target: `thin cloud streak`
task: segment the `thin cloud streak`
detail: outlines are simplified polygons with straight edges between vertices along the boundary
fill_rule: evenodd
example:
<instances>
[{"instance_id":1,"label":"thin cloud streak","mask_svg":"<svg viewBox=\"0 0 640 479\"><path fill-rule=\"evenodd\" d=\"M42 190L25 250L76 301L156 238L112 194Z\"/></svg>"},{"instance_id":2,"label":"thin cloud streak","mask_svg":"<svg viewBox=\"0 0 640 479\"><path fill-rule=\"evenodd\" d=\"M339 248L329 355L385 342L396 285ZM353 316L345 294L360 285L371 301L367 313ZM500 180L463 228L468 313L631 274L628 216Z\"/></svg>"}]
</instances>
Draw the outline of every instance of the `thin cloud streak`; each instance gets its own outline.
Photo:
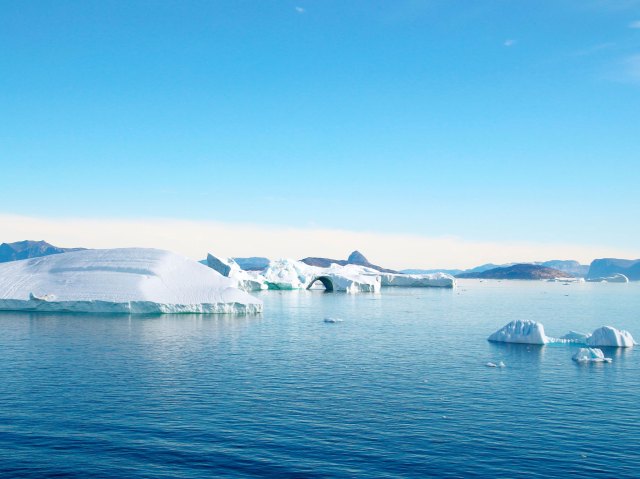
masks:
<instances>
[{"instance_id":1,"label":"thin cloud streak","mask_svg":"<svg viewBox=\"0 0 640 479\"><path fill-rule=\"evenodd\" d=\"M28 239L38 240L43 239L58 246L100 248L127 247L152 247L174 251L197 260L204 258L208 252L222 256L248 256L257 255L275 258L286 257L297 259L308 256L324 256L343 259L354 249L360 249L372 262L394 268L465 268L488 262L499 263L557 259L573 259L586 263L597 257L621 257L634 258L640 256L640 251L627 251L615 248L566 244L539 244L520 242L484 242L467 240L455 237L431 237L415 235L349 231L320 228L298 228L169 219L135 219L40 218L0 213L0 240L6 242Z\"/></svg>"}]
</instances>

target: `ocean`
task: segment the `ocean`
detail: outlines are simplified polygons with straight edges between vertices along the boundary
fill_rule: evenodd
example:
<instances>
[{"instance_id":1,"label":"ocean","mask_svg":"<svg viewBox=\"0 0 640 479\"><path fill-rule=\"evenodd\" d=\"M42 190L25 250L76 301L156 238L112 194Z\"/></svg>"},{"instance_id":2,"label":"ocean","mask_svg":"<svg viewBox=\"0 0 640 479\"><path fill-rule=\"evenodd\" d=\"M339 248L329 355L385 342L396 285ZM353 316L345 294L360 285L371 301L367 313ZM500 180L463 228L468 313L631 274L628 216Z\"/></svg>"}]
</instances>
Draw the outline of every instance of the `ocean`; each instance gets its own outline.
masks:
<instances>
[{"instance_id":1,"label":"ocean","mask_svg":"<svg viewBox=\"0 0 640 479\"><path fill-rule=\"evenodd\" d=\"M316 291L269 291L257 294L265 301L265 313L253 316L197 315L131 316L0 312L0 478L49 478L363 477L367 478L442 477L640 477L640 349L602 348L612 364L576 364L571 358L577 346L562 344L535 346L488 343L487 336L515 318L542 321L548 335L557 337L571 330L589 332L603 324L629 330L640 341L640 284L570 283L461 280L456 290L387 288L380 294L347 294ZM501 361L506 368L488 368L485 363ZM343 320L335 323L324 323L325 317Z\"/></svg>"}]
</instances>

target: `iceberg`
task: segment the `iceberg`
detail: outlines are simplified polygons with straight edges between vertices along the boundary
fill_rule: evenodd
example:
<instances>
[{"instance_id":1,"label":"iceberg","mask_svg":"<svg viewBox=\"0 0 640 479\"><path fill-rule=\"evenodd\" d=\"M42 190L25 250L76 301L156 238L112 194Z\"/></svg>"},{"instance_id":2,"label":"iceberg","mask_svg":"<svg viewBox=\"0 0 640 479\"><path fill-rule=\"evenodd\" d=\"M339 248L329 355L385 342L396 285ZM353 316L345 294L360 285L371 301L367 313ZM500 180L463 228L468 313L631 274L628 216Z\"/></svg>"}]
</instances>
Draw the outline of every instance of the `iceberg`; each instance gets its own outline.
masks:
<instances>
[{"instance_id":1,"label":"iceberg","mask_svg":"<svg viewBox=\"0 0 640 479\"><path fill-rule=\"evenodd\" d=\"M574 355L572 358L574 361L583 363L584 362L612 362L611 358L604 357L604 353L599 349L595 348L580 348Z\"/></svg>"},{"instance_id":2,"label":"iceberg","mask_svg":"<svg viewBox=\"0 0 640 479\"><path fill-rule=\"evenodd\" d=\"M303 263L289 259L280 259L275 261L271 261L268 267L262 272L269 289L288 290L303 289L307 287L307 270L308 266Z\"/></svg>"},{"instance_id":3,"label":"iceberg","mask_svg":"<svg viewBox=\"0 0 640 479\"><path fill-rule=\"evenodd\" d=\"M209 253L206 260L207 265L218 272L222 275L228 277L232 276L241 270L239 266L233 259L229 258L220 258L216 257Z\"/></svg>"},{"instance_id":4,"label":"iceberg","mask_svg":"<svg viewBox=\"0 0 640 479\"><path fill-rule=\"evenodd\" d=\"M0 310L99 313L153 314L158 313L257 313L262 311L262 302L237 288L234 281L197 262L167 251L143 248L122 248L120 249L84 250L0 264Z\"/></svg>"},{"instance_id":5,"label":"iceberg","mask_svg":"<svg viewBox=\"0 0 640 479\"><path fill-rule=\"evenodd\" d=\"M552 341L545 334L544 328L542 324L531 320L514 320L489 336L488 340L494 342L533 344L543 345Z\"/></svg>"},{"instance_id":6,"label":"iceberg","mask_svg":"<svg viewBox=\"0 0 640 479\"><path fill-rule=\"evenodd\" d=\"M311 288L316 282L321 282L325 287L327 291L337 291L350 293L369 292L375 293L380 292L381 286L381 277L378 272L369 268L361 266L348 264L347 266L334 265L330 268L308 267L307 289Z\"/></svg>"},{"instance_id":7,"label":"iceberg","mask_svg":"<svg viewBox=\"0 0 640 479\"><path fill-rule=\"evenodd\" d=\"M382 287L433 287L452 288L456 286L456 280L452 275L439 272L438 273L424 274L382 274Z\"/></svg>"},{"instance_id":8,"label":"iceberg","mask_svg":"<svg viewBox=\"0 0 640 479\"><path fill-rule=\"evenodd\" d=\"M620 273L616 273L611 276L605 277L600 277L588 278L587 281L592 282L597 282L618 283L628 283L629 281L628 277Z\"/></svg>"},{"instance_id":9,"label":"iceberg","mask_svg":"<svg viewBox=\"0 0 640 479\"><path fill-rule=\"evenodd\" d=\"M595 330L590 337L586 339L586 344L590 346L630 347L634 346L635 342L632 336L629 332L623 330L619 330L610 326L604 326Z\"/></svg>"},{"instance_id":10,"label":"iceberg","mask_svg":"<svg viewBox=\"0 0 640 479\"><path fill-rule=\"evenodd\" d=\"M590 337L590 334L587 334L574 331L569 331L568 333L560 337L559 339L568 342L573 342L577 343L586 344L587 339Z\"/></svg>"}]
</instances>

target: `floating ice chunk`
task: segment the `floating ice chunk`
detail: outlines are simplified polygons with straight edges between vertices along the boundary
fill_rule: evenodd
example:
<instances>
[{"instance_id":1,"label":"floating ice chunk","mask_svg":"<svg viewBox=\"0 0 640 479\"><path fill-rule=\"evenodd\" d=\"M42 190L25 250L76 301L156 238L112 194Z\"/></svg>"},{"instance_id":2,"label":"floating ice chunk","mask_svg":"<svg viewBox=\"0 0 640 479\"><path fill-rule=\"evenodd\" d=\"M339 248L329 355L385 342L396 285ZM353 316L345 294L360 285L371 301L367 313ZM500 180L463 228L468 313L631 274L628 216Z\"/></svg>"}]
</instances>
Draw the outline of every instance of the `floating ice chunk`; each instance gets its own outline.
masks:
<instances>
[{"instance_id":1,"label":"floating ice chunk","mask_svg":"<svg viewBox=\"0 0 640 479\"><path fill-rule=\"evenodd\" d=\"M343 319L337 318L332 318L328 317L330 318L325 318L324 321L326 323L339 323L343 322Z\"/></svg>"},{"instance_id":2,"label":"floating ice chunk","mask_svg":"<svg viewBox=\"0 0 640 479\"><path fill-rule=\"evenodd\" d=\"M502 361L501 361L497 363L497 364L493 362L487 362L486 365L487 367L494 368L502 368L506 367L506 364Z\"/></svg>"},{"instance_id":3,"label":"floating ice chunk","mask_svg":"<svg viewBox=\"0 0 640 479\"><path fill-rule=\"evenodd\" d=\"M590 346L595 346L628 347L634 346L635 342L632 336L629 332L623 330L619 330L610 326L603 326L603 327L596 329L589 338L587 338L586 343Z\"/></svg>"},{"instance_id":4,"label":"floating ice chunk","mask_svg":"<svg viewBox=\"0 0 640 479\"><path fill-rule=\"evenodd\" d=\"M0 264L0 310L53 311L96 313L252 313L262 311L262 302L235 287L234 281L199 263L167 251L143 248L121 248L123 249L83 250Z\"/></svg>"},{"instance_id":5,"label":"floating ice chunk","mask_svg":"<svg viewBox=\"0 0 640 479\"><path fill-rule=\"evenodd\" d=\"M515 343L534 344L538 344L542 345L550 342L550 338L545 335L543 324L529 320L514 320L506 325L502 328L489 336L488 340L495 342Z\"/></svg>"},{"instance_id":6,"label":"floating ice chunk","mask_svg":"<svg viewBox=\"0 0 640 479\"><path fill-rule=\"evenodd\" d=\"M605 358L603 353L600 349L594 348L580 348L574 355L572 358L574 361L581 362L611 362L611 358Z\"/></svg>"},{"instance_id":7,"label":"floating ice chunk","mask_svg":"<svg viewBox=\"0 0 640 479\"><path fill-rule=\"evenodd\" d=\"M559 339L569 342L573 342L585 344L587 340L591 335L574 331L569 331L568 333L560 337Z\"/></svg>"},{"instance_id":8,"label":"floating ice chunk","mask_svg":"<svg viewBox=\"0 0 640 479\"><path fill-rule=\"evenodd\" d=\"M55 301L56 297L56 296L52 294L36 295L30 291L29 295L29 299L32 301Z\"/></svg>"}]
</instances>

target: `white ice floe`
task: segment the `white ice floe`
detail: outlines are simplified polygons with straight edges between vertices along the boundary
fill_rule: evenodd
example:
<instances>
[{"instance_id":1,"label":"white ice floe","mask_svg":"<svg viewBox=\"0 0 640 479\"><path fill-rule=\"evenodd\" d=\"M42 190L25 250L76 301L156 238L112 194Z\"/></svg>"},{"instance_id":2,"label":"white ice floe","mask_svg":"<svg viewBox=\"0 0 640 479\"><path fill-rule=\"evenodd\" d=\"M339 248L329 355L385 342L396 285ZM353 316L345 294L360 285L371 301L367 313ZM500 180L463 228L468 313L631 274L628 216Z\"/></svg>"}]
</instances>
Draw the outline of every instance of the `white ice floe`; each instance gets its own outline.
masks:
<instances>
[{"instance_id":1,"label":"white ice floe","mask_svg":"<svg viewBox=\"0 0 640 479\"><path fill-rule=\"evenodd\" d=\"M597 282L618 283L628 283L629 281L628 277L620 273L616 273L611 276L605 277L600 277L588 278L587 281L592 282Z\"/></svg>"},{"instance_id":2,"label":"white ice floe","mask_svg":"<svg viewBox=\"0 0 640 479\"><path fill-rule=\"evenodd\" d=\"M569 331L568 333L560 337L559 339L564 341L585 344L587 340L591 335L583 333L574 331Z\"/></svg>"},{"instance_id":3,"label":"white ice floe","mask_svg":"<svg viewBox=\"0 0 640 479\"><path fill-rule=\"evenodd\" d=\"M262 311L262 302L235 287L234 281L199 263L167 251L142 248L121 248L123 249L84 250L0 264L0 310L55 311L98 313L254 313Z\"/></svg>"},{"instance_id":4,"label":"white ice floe","mask_svg":"<svg viewBox=\"0 0 640 479\"><path fill-rule=\"evenodd\" d=\"M449 274L438 272L439 273L423 274L395 274L385 273L381 275L382 281L382 287L432 287L453 288L456 284L455 278Z\"/></svg>"},{"instance_id":5,"label":"white ice floe","mask_svg":"<svg viewBox=\"0 0 640 479\"><path fill-rule=\"evenodd\" d=\"M590 346L630 347L634 346L635 342L631 334L627 331L617 329L610 326L604 326L595 330L589 338L587 338L586 343Z\"/></svg>"},{"instance_id":6,"label":"white ice floe","mask_svg":"<svg viewBox=\"0 0 640 479\"><path fill-rule=\"evenodd\" d=\"M580 348L574 355L572 358L574 361L581 362L612 362L611 358L606 358L601 350L596 348Z\"/></svg>"},{"instance_id":7,"label":"white ice floe","mask_svg":"<svg viewBox=\"0 0 640 479\"><path fill-rule=\"evenodd\" d=\"M489 336L488 340L495 342L533 344L537 344L541 345L549 343L551 340L545 334L544 328L542 324L531 320L514 320L506 325L502 328Z\"/></svg>"}]
</instances>

